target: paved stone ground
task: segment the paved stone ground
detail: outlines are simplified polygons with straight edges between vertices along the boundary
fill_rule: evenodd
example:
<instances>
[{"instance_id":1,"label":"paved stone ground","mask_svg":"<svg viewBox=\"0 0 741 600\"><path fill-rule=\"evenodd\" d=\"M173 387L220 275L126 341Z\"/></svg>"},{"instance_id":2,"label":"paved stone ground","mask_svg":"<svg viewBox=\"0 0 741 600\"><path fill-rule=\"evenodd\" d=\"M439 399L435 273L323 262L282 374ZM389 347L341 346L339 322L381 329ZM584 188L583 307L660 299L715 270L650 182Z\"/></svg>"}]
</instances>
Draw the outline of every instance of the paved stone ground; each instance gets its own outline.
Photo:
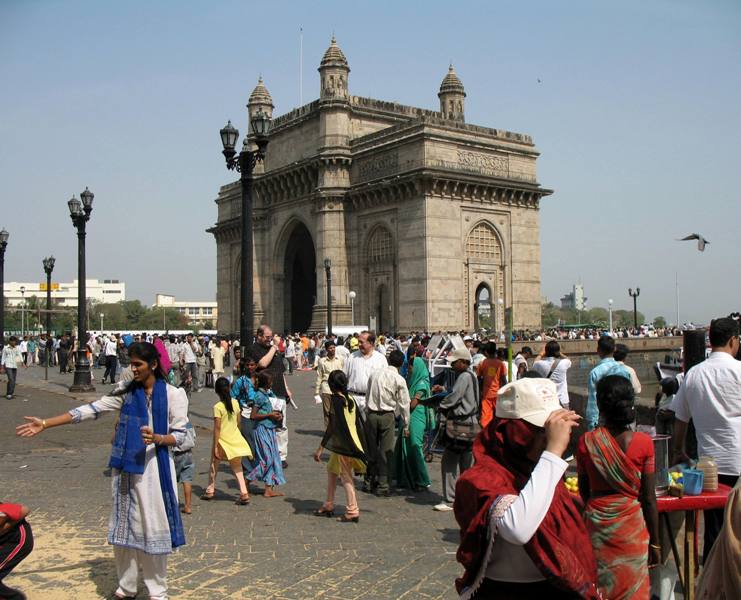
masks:
<instances>
[{"instance_id":1,"label":"paved stone ground","mask_svg":"<svg viewBox=\"0 0 741 600\"><path fill-rule=\"evenodd\" d=\"M267 499L254 493L251 505L241 508L232 503L238 495L236 483L225 469L218 476L216 501L204 502L197 498L207 481L212 406L216 399L210 389L194 395L189 412L198 434L193 514L184 518L188 545L171 556L168 569L172 598L321 599L421 599L454 598L453 580L461 572L454 555L459 534L452 513L436 513L430 508L440 500L439 459L431 466L432 492L379 498L359 492L360 524L342 524L310 514L322 502L326 487L326 470L311 459L322 431L321 408L312 402L313 372L291 375L289 382L300 408L289 413L289 465L284 498ZM25 590L31 599L110 597L116 586L115 570L106 537L110 500L109 478L106 474L113 418L51 430L29 441L14 437L14 427L25 415L52 416L98 396L92 394L74 397L65 390L72 376L50 372L50 382L43 382L43 368L33 367L19 373L18 396L11 401L1 398L3 413L0 436L3 459L0 468L2 499L26 503L34 511L30 518L36 538L36 550L6 581ZM337 502L345 500L339 488ZM139 597L146 597L146 591L140 587Z\"/></svg>"}]
</instances>

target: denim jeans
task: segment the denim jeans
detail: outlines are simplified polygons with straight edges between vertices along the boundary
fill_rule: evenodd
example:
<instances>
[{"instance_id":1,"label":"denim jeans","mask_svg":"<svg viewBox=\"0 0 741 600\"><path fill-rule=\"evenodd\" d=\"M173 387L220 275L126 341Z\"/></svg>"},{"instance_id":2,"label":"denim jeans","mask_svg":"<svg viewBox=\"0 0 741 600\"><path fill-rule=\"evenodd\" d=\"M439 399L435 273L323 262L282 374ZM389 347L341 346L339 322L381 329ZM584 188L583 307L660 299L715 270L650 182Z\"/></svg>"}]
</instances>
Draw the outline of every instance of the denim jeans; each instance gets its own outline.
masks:
<instances>
[{"instance_id":1,"label":"denim jeans","mask_svg":"<svg viewBox=\"0 0 741 600\"><path fill-rule=\"evenodd\" d=\"M11 396L14 394L16 383L17 372L17 368L6 368L5 371L8 378L6 395Z\"/></svg>"}]
</instances>

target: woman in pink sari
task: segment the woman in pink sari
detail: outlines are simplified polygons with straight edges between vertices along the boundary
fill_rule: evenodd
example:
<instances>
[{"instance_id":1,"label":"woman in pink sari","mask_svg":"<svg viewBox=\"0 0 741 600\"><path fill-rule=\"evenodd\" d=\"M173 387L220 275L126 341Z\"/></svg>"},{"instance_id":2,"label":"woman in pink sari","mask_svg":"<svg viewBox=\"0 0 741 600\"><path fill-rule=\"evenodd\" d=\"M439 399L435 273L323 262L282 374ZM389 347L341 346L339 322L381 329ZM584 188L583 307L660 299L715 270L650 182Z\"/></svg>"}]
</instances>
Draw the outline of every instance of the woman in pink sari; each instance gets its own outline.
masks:
<instances>
[{"instance_id":1,"label":"woman in pink sari","mask_svg":"<svg viewBox=\"0 0 741 600\"><path fill-rule=\"evenodd\" d=\"M654 459L653 442L648 435L629 429L635 419L634 392L630 380L620 375L603 377L597 385L597 402L604 425L584 434L579 441L577 455L580 493L586 505L585 518L597 562L599 588L604 597L613 600L648 600L650 587L648 567L658 565L660 558L660 548L654 480Z\"/></svg>"}]
</instances>

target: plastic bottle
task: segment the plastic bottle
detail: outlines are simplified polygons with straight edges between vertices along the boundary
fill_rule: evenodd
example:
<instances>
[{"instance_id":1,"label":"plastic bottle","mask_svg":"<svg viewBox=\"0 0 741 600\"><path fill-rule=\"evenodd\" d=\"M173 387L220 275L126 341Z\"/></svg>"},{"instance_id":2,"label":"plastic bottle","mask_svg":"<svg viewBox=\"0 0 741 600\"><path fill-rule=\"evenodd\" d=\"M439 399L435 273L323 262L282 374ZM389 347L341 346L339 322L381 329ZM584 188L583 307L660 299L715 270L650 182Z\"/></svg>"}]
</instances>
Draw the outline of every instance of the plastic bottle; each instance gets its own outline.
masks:
<instances>
[{"instance_id":1,"label":"plastic bottle","mask_svg":"<svg viewBox=\"0 0 741 600\"><path fill-rule=\"evenodd\" d=\"M703 471L704 475L703 492L713 492L718 490L718 479L717 464L714 458L709 456L700 456L696 469Z\"/></svg>"}]
</instances>

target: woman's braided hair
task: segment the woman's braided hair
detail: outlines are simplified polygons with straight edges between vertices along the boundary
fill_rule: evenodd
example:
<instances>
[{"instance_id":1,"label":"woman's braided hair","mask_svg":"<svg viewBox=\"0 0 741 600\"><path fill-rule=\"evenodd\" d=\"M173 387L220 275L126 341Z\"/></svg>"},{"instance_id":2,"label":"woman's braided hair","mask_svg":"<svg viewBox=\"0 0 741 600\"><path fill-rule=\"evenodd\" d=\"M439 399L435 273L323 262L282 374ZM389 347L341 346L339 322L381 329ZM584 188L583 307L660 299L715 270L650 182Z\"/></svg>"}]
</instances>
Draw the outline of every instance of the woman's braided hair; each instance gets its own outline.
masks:
<instances>
[{"instance_id":1,"label":"woman's braided hair","mask_svg":"<svg viewBox=\"0 0 741 600\"><path fill-rule=\"evenodd\" d=\"M628 426L636 420L635 402L635 394L631 381L627 378L620 375L610 375L599 380L596 391L598 407L605 423L618 426Z\"/></svg>"}]
</instances>

